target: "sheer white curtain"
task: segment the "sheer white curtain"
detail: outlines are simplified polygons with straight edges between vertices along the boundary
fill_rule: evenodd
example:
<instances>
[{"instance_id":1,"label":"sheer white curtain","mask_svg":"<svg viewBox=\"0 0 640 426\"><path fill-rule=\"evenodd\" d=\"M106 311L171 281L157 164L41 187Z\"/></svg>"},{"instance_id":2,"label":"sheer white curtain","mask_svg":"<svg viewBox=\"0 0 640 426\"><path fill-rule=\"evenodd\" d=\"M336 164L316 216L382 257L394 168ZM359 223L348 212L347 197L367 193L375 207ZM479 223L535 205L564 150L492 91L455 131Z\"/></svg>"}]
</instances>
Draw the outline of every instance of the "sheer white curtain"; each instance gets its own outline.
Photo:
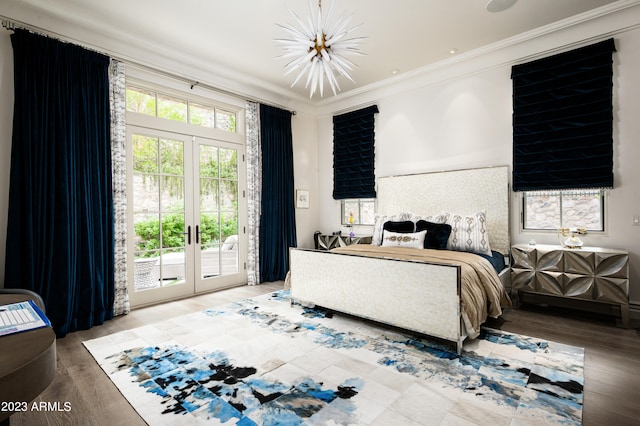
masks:
<instances>
[{"instance_id":1,"label":"sheer white curtain","mask_svg":"<svg viewBox=\"0 0 640 426\"><path fill-rule=\"evenodd\" d=\"M126 105L125 65L121 62L112 59L109 68L110 88L111 126L112 172L112 183L114 215L114 285L115 289L114 308L114 315L128 314L130 310L129 298L127 284L127 261L126 240L127 236L126 197L126 125L125 121Z\"/></svg>"},{"instance_id":2,"label":"sheer white curtain","mask_svg":"<svg viewBox=\"0 0 640 426\"><path fill-rule=\"evenodd\" d=\"M247 161L247 195L248 217L248 250L247 273L248 285L255 285L260 283L259 241L261 205L262 173L259 115L259 104L254 102L246 102Z\"/></svg>"}]
</instances>

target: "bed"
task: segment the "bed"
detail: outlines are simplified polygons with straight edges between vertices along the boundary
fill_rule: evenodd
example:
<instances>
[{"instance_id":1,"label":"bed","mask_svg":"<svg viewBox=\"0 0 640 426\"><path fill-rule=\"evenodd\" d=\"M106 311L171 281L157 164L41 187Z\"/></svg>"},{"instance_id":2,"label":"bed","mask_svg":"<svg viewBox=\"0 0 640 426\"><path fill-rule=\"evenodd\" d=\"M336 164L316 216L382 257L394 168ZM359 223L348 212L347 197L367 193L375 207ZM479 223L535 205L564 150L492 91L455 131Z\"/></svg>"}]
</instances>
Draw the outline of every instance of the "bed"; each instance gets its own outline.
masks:
<instances>
[{"instance_id":1,"label":"bed","mask_svg":"<svg viewBox=\"0 0 640 426\"><path fill-rule=\"evenodd\" d=\"M477 337L481 325L489 316L496 317L510 304L505 289L509 274L505 261L509 251L509 195L507 166L377 178L377 215L371 245L355 245L327 251L292 248L290 254L290 286L292 303L310 304L376 321L452 342L459 354L465 339ZM445 239L438 233L447 225L452 229Z\"/></svg>"}]
</instances>

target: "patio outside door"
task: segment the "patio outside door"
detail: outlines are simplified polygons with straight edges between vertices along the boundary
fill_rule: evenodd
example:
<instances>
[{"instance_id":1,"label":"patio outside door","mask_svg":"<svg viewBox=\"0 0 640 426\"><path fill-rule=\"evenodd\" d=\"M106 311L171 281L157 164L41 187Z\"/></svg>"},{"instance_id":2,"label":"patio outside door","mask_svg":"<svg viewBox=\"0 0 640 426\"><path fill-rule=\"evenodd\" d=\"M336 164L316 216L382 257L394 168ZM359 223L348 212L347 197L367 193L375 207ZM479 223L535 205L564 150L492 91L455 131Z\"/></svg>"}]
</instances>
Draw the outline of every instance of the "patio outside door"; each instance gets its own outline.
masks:
<instances>
[{"instance_id":1,"label":"patio outside door","mask_svg":"<svg viewBox=\"0 0 640 426\"><path fill-rule=\"evenodd\" d=\"M242 154L239 146L219 141L130 126L128 135L130 145L129 202L129 255L130 259L129 292L132 306L155 303L235 285L246 281L244 266L246 238L239 226L241 218L239 212L245 201L240 195L241 175L240 169Z\"/></svg>"}]
</instances>

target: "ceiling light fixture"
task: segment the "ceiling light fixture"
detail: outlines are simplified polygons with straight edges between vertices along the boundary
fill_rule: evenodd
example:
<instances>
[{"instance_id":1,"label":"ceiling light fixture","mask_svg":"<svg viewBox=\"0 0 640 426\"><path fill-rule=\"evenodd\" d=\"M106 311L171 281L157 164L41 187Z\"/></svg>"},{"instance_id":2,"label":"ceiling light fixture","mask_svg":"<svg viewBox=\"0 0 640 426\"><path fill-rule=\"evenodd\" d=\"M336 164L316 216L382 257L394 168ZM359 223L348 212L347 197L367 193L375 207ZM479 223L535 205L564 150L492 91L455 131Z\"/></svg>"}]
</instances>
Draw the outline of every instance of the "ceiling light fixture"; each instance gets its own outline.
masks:
<instances>
[{"instance_id":1,"label":"ceiling light fixture","mask_svg":"<svg viewBox=\"0 0 640 426\"><path fill-rule=\"evenodd\" d=\"M503 11L509 8L515 4L517 0L489 0L489 1L486 6L486 10L493 13Z\"/></svg>"},{"instance_id":2,"label":"ceiling light fixture","mask_svg":"<svg viewBox=\"0 0 640 426\"><path fill-rule=\"evenodd\" d=\"M278 58L295 58L285 65L285 76L295 71L299 71L291 87L295 86L303 75L307 75L305 88L310 87L311 98L319 87L319 95L323 97L325 77L328 82L335 96L340 89L336 76L342 75L355 83L350 73L356 65L344 56L350 54L362 54L357 47L365 37L347 38L347 36L361 26L348 27L352 17L342 14L333 22L335 1L331 4L326 19L323 19L321 0L314 6L313 0L309 0L310 15L305 22L289 9L299 27L289 24L284 25L276 24L287 32L292 37L287 39L275 39L280 44L284 46L285 53Z\"/></svg>"}]
</instances>

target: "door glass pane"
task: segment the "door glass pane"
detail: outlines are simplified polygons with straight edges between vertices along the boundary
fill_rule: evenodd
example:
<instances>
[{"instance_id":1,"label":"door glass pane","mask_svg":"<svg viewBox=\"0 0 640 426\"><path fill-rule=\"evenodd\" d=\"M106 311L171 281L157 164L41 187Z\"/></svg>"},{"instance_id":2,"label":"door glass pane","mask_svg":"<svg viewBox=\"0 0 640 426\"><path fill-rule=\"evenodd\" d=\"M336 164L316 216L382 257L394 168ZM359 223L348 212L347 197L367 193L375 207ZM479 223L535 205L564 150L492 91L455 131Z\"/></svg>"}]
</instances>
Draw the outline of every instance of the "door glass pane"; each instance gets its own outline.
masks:
<instances>
[{"instance_id":1,"label":"door glass pane","mask_svg":"<svg viewBox=\"0 0 640 426\"><path fill-rule=\"evenodd\" d=\"M221 149L219 150L220 154L220 177L230 179L237 179L238 174L237 169L237 151L230 149Z\"/></svg>"},{"instance_id":2,"label":"door glass pane","mask_svg":"<svg viewBox=\"0 0 640 426\"><path fill-rule=\"evenodd\" d=\"M158 268L158 253L155 251L138 251L135 253L134 266L134 275L135 291L159 287L158 286L158 277L155 270Z\"/></svg>"},{"instance_id":3,"label":"door glass pane","mask_svg":"<svg viewBox=\"0 0 640 426\"><path fill-rule=\"evenodd\" d=\"M218 245L220 241L219 236L219 214L215 212L206 212L202 211L200 218L200 241L203 249L212 247Z\"/></svg>"},{"instance_id":4,"label":"door glass pane","mask_svg":"<svg viewBox=\"0 0 640 426\"><path fill-rule=\"evenodd\" d=\"M231 237L236 237L231 240L237 240L238 231L238 227L237 211L231 212L225 212L221 213L221 242L229 242L227 240Z\"/></svg>"},{"instance_id":5,"label":"door glass pane","mask_svg":"<svg viewBox=\"0 0 640 426\"><path fill-rule=\"evenodd\" d=\"M218 169L219 171L218 156L218 148L209 146L200 146L200 178L206 177L217 178L219 177Z\"/></svg>"},{"instance_id":6,"label":"door glass pane","mask_svg":"<svg viewBox=\"0 0 640 426\"><path fill-rule=\"evenodd\" d=\"M153 275L161 287L165 287L170 285L181 284L185 282L186 275L185 260L185 255L184 248L179 248L175 249L171 249L163 250L162 254L153 271Z\"/></svg>"},{"instance_id":7,"label":"door glass pane","mask_svg":"<svg viewBox=\"0 0 640 426\"><path fill-rule=\"evenodd\" d=\"M144 256L146 251L152 251L159 248L160 234L160 228L159 213L136 213L134 216L135 244L136 250L141 252L140 256Z\"/></svg>"},{"instance_id":8,"label":"door glass pane","mask_svg":"<svg viewBox=\"0 0 640 426\"><path fill-rule=\"evenodd\" d=\"M161 210L167 212L184 212L184 176L170 176L162 175L160 179L161 183Z\"/></svg>"},{"instance_id":9,"label":"door glass pane","mask_svg":"<svg viewBox=\"0 0 640 426\"><path fill-rule=\"evenodd\" d=\"M221 251L221 268L223 274L230 274L238 272L238 250L239 246L238 239L238 209L221 213L221 236L222 244L220 249Z\"/></svg>"},{"instance_id":10,"label":"door glass pane","mask_svg":"<svg viewBox=\"0 0 640 426\"><path fill-rule=\"evenodd\" d=\"M134 150L133 164L134 172L139 173L143 173L158 174L158 140L157 138L140 135L133 135L133 152Z\"/></svg>"},{"instance_id":11,"label":"door glass pane","mask_svg":"<svg viewBox=\"0 0 640 426\"><path fill-rule=\"evenodd\" d=\"M237 200L238 184L237 180L221 180L219 184L220 186L220 206L221 210L230 211L235 211L237 204Z\"/></svg>"},{"instance_id":12,"label":"door glass pane","mask_svg":"<svg viewBox=\"0 0 640 426\"><path fill-rule=\"evenodd\" d=\"M185 282L185 204L184 181L184 142L141 135L134 135L133 161L134 165L133 209L136 252L134 263L134 287L135 291L156 288Z\"/></svg>"},{"instance_id":13,"label":"door glass pane","mask_svg":"<svg viewBox=\"0 0 640 426\"><path fill-rule=\"evenodd\" d=\"M238 272L238 207L237 203L238 191L237 151L233 149L219 148L201 145L200 150L200 197L201 278L208 278Z\"/></svg>"},{"instance_id":14,"label":"door glass pane","mask_svg":"<svg viewBox=\"0 0 640 426\"><path fill-rule=\"evenodd\" d=\"M218 195L219 185L219 179L201 178L200 195L200 206L201 210L206 211L218 211L219 207Z\"/></svg>"},{"instance_id":15,"label":"door glass pane","mask_svg":"<svg viewBox=\"0 0 640 426\"><path fill-rule=\"evenodd\" d=\"M184 149L183 142L163 139L160 139L161 172L166 175L171 175L184 176L184 155L183 153Z\"/></svg>"},{"instance_id":16,"label":"door glass pane","mask_svg":"<svg viewBox=\"0 0 640 426\"><path fill-rule=\"evenodd\" d=\"M157 175L142 173L134 173L133 179L135 202L136 202L135 211L140 212L159 212L160 194L160 183Z\"/></svg>"}]
</instances>

